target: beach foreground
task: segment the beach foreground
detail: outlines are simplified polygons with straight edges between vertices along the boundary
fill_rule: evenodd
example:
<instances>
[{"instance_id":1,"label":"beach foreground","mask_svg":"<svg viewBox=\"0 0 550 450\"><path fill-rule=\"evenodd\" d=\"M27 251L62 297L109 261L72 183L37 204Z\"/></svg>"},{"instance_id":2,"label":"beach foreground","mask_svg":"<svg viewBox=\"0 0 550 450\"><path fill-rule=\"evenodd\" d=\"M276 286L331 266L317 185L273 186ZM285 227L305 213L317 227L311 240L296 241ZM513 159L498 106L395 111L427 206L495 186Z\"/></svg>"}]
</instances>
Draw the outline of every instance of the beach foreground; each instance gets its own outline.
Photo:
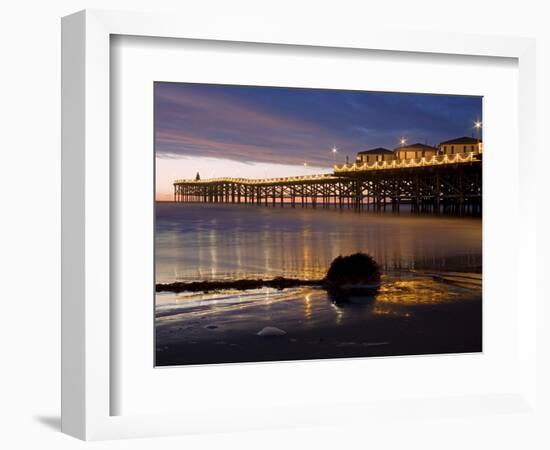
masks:
<instances>
[{"instance_id":1,"label":"beach foreground","mask_svg":"<svg viewBox=\"0 0 550 450\"><path fill-rule=\"evenodd\" d=\"M353 357L482 352L482 332L481 274L450 273L427 274L409 273L383 276L383 286L375 296L354 297L343 303L335 303L324 290L307 287L282 290L262 289L241 293L228 291L211 294L160 294L157 298L156 339L156 366L216 363L275 361ZM257 333L267 326L281 329L285 333L277 336L261 336Z\"/></svg>"},{"instance_id":2,"label":"beach foreground","mask_svg":"<svg viewBox=\"0 0 550 450\"><path fill-rule=\"evenodd\" d=\"M317 209L267 208L263 207L168 203L156 205L156 232L155 359L156 366L374 356L478 352L482 350L482 310L481 223L480 219L343 211ZM374 296L357 294L348 299L336 298L317 281L324 279L333 259L358 252L370 254L379 266L381 274L380 287ZM261 283L254 280L273 280L279 278L306 281L310 283ZM266 326L282 330L278 336L258 336Z\"/></svg>"}]
</instances>

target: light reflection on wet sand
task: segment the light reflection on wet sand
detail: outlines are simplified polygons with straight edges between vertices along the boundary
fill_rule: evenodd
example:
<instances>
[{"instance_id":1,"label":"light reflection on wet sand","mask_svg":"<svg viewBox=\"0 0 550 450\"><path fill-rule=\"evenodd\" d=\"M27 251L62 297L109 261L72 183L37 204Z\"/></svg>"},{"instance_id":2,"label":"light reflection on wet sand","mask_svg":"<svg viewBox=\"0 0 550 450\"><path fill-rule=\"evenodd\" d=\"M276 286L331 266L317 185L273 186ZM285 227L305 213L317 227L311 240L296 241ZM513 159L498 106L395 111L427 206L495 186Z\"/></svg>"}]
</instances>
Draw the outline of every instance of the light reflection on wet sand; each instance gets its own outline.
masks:
<instances>
[{"instance_id":1,"label":"light reflection on wet sand","mask_svg":"<svg viewBox=\"0 0 550 450\"><path fill-rule=\"evenodd\" d=\"M481 279L467 287L448 280L439 281L430 276L418 274L384 276L381 288L373 297L358 296L349 298L344 304L334 302L323 288L296 288L279 291L269 288L259 289L251 291L226 291L218 293L157 294L157 326L160 333L173 332L173 328L186 327L187 333L197 339L208 339L211 335L209 328L193 326L199 323L214 325L218 331L231 330L247 331L252 335L264 326L277 326L288 331L310 327L322 327L326 325L344 325L368 320L371 316L388 315L410 317L416 305L434 305L447 302L460 301L464 298L476 298L481 296ZM438 274L439 278L446 274Z\"/></svg>"}]
</instances>

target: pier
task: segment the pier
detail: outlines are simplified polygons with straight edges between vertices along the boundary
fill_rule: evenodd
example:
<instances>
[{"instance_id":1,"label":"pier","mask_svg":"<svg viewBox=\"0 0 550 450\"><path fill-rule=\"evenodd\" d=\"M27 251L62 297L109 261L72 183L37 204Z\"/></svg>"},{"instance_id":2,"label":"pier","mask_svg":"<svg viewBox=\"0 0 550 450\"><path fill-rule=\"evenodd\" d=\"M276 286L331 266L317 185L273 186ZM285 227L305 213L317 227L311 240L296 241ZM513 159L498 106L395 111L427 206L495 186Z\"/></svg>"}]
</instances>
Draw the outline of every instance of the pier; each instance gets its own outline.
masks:
<instances>
[{"instance_id":1,"label":"pier","mask_svg":"<svg viewBox=\"0 0 550 450\"><path fill-rule=\"evenodd\" d=\"M436 155L412 159L394 159L390 161L358 162L352 164L334 165L333 173L291 177L255 179L226 177L222 178L175 180L174 185L174 202L190 202L240 204L287 207L338 208L351 208L355 210L398 211L404 205L410 205L411 212L428 213L444 213L460 215L481 215L482 201L482 169L481 152Z\"/></svg>"}]
</instances>

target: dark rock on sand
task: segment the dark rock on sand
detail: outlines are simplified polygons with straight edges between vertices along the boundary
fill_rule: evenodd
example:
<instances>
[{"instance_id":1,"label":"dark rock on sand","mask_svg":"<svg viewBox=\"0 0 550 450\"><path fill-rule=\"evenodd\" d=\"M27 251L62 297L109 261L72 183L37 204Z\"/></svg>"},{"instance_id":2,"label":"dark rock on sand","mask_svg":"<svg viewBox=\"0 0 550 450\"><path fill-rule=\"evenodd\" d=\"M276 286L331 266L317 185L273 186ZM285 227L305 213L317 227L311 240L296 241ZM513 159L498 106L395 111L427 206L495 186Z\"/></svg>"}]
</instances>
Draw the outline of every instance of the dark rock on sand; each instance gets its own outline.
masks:
<instances>
[{"instance_id":1,"label":"dark rock on sand","mask_svg":"<svg viewBox=\"0 0 550 450\"><path fill-rule=\"evenodd\" d=\"M331 287L339 287L356 284L375 284L380 282L380 271L377 263L370 255L363 253L358 253L348 256L339 256L333 260L325 278L325 285Z\"/></svg>"},{"instance_id":2,"label":"dark rock on sand","mask_svg":"<svg viewBox=\"0 0 550 450\"><path fill-rule=\"evenodd\" d=\"M309 286L321 287L325 289L336 298L345 297L350 293L373 293L380 285L380 271L377 263L369 254L357 253L349 256L339 256L333 260L325 277L319 280L308 280L278 277L269 280L257 279L249 279L222 281L178 282L156 285L156 292L168 291L177 293L182 292L205 292L218 291L230 289L239 290L259 289L265 287L274 288L280 290L287 288Z\"/></svg>"}]
</instances>

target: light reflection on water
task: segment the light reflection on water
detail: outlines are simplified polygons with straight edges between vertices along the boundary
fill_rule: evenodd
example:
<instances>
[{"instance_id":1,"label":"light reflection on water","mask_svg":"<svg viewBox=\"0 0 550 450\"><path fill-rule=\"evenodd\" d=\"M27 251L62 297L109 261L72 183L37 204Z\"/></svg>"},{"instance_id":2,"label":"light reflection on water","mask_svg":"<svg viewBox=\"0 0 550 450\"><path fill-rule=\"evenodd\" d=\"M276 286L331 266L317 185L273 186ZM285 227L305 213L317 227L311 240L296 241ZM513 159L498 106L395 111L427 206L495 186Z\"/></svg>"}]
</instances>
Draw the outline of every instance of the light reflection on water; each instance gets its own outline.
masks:
<instances>
[{"instance_id":1,"label":"light reflection on water","mask_svg":"<svg viewBox=\"0 0 550 450\"><path fill-rule=\"evenodd\" d=\"M162 282L274 277L279 276L316 279L324 276L331 261L337 256L361 251L370 253L380 264L383 272L381 286L375 296L354 295L335 299L320 287L298 287L280 291L269 288L242 291L234 290L206 293L157 293L156 298L155 342L157 363L164 365L213 362L317 358L410 353L480 351L481 347L476 339L481 295L481 221L477 219L442 218L368 213L357 214L351 211L253 207L249 206L157 204L156 281ZM256 334L267 325L283 329L288 334L275 340L260 338Z\"/></svg>"},{"instance_id":2,"label":"light reflection on water","mask_svg":"<svg viewBox=\"0 0 550 450\"><path fill-rule=\"evenodd\" d=\"M374 297L357 296L349 298L346 303L335 303L323 289L310 287L287 289L280 291L269 288L245 291L227 291L212 293L157 294L157 329L160 334L171 333L175 330L185 333L187 338L196 339L207 339L212 336L212 330L205 328L207 324L214 327L218 333L225 331L244 331L252 335L264 326L277 326L289 332L328 325L342 326L368 320L377 316L390 316L409 317L414 314L414 305L433 305L468 298L481 297L481 277L477 274L468 274L467 277L473 281L466 286L453 279L438 279L422 274L409 274L407 275L387 275L383 277L381 289Z\"/></svg>"},{"instance_id":3,"label":"light reflection on water","mask_svg":"<svg viewBox=\"0 0 550 450\"><path fill-rule=\"evenodd\" d=\"M156 318L157 338L164 342L197 342L222 337L229 342L236 332L252 336L265 326L277 326L289 332L359 325L377 317L409 317L415 315L415 308L481 297L481 221L477 219L446 218L367 213L358 214L351 211L323 210L216 205L182 205L159 203L157 207L156 258L156 282L252 278L269 278L277 276L316 279L324 276L330 263L336 256L362 251L372 254L383 269L382 285L374 297L350 297L343 303L330 298L325 289L309 287L288 289L280 291L268 288L244 291L230 290L214 293L160 293L156 295Z\"/></svg>"},{"instance_id":4,"label":"light reflection on water","mask_svg":"<svg viewBox=\"0 0 550 450\"><path fill-rule=\"evenodd\" d=\"M481 266L481 223L479 219L384 214L320 209L257 207L252 206L157 203L156 240L156 282L251 278L267 278L278 276L312 279L323 277L331 261L337 256L361 251L371 253L385 271L425 269L440 271L480 272Z\"/></svg>"}]
</instances>

